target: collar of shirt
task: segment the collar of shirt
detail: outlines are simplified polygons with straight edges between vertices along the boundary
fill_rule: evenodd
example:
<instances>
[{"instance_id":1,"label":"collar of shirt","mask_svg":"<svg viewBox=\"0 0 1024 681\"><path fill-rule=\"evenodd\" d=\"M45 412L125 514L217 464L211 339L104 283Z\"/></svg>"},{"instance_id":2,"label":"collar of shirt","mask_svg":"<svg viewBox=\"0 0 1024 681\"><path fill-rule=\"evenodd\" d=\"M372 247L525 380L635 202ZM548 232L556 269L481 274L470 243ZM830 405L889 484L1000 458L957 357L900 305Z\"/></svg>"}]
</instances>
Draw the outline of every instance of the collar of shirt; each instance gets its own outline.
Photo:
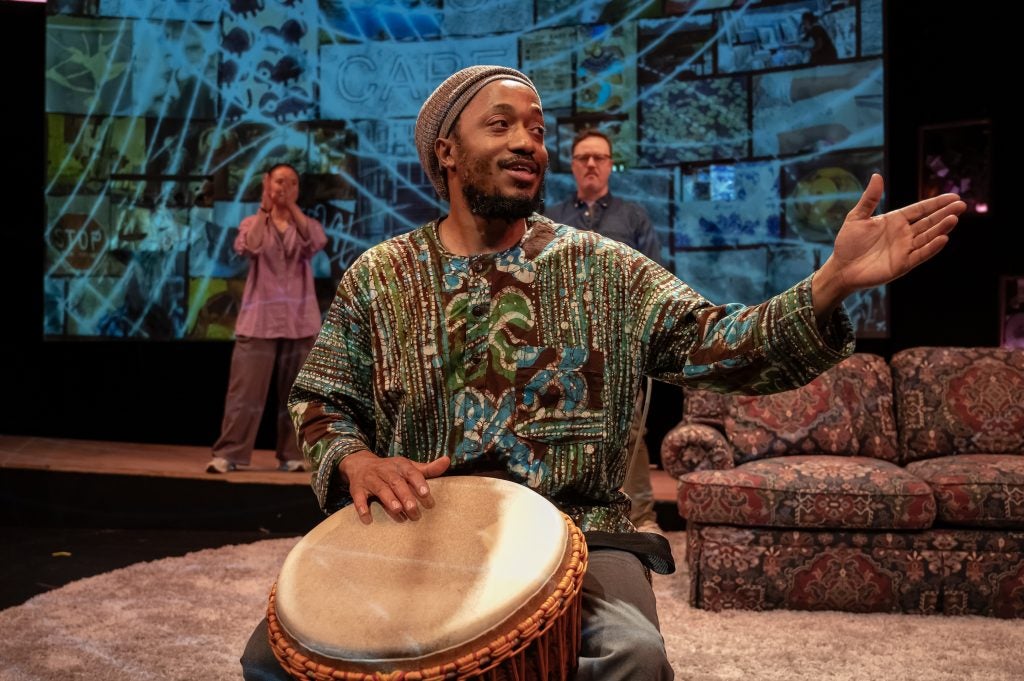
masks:
<instances>
[{"instance_id":1,"label":"collar of shirt","mask_svg":"<svg viewBox=\"0 0 1024 681\"><path fill-rule=\"evenodd\" d=\"M602 209L607 209L610 203L612 197L610 191L594 202L595 204L600 205ZM582 209L587 207L587 202L577 196L575 199L575 208Z\"/></svg>"}]
</instances>

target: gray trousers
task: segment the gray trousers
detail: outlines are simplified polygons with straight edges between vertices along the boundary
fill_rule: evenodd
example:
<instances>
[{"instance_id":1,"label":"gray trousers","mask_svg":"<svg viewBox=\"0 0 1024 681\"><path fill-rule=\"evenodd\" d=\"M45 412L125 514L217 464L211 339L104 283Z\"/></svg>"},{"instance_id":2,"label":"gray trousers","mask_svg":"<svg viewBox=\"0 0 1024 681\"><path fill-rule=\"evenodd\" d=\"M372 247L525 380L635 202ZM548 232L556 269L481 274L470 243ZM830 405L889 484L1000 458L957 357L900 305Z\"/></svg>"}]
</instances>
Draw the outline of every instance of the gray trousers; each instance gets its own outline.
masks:
<instances>
[{"instance_id":1,"label":"gray trousers","mask_svg":"<svg viewBox=\"0 0 1024 681\"><path fill-rule=\"evenodd\" d=\"M609 549L599 549L590 553L588 569L583 582L583 618L582 641L577 681L671 681L674 677L660 632L654 594L640 561L631 553ZM269 645L266 618L252 634L241 659L244 681L288 681L292 678L278 664Z\"/></svg>"},{"instance_id":2,"label":"gray trousers","mask_svg":"<svg viewBox=\"0 0 1024 681\"><path fill-rule=\"evenodd\" d=\"M251 464L252 454L271 382L276 370L277 400L277 433L276 456L280 461L303 459L298 447L296 434L287 409L287 397L298 373L314 343L315 337L295 339L271 339L239 337L235 342L232 354L229 381L220 435L212 449L212 454L239 465Z\"/></svg>"}]
</instances>

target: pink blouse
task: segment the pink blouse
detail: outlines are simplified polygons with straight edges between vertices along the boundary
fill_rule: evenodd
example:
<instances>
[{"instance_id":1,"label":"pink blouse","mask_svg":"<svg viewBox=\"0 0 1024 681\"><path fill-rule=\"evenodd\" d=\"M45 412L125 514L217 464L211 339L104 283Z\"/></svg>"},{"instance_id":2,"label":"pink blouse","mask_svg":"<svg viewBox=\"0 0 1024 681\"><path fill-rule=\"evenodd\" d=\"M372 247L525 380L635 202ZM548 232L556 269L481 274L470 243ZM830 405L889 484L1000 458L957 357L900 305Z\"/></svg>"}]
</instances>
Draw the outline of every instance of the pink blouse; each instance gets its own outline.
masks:
<instances>
[{"instance_id":1,"label":"pink blouse","mask_svg":"<svg viewBox=\"0 0 1024 681\"><path fill-rule=\"evenodd\" d=\"M273 226L269 214L261 212L243 219L233 247L238 254L250 257L250 266L234 335L261 338L302 338L317 335L321 325L321 317L315 293L311 262L312 256L326 245L327 238L320 222L307 216L309 239L303 238L293 222L282 234ZM263 232L262 243L255 250L249 246L250 237L257 229Z\"/></svg>"}]
</instances>

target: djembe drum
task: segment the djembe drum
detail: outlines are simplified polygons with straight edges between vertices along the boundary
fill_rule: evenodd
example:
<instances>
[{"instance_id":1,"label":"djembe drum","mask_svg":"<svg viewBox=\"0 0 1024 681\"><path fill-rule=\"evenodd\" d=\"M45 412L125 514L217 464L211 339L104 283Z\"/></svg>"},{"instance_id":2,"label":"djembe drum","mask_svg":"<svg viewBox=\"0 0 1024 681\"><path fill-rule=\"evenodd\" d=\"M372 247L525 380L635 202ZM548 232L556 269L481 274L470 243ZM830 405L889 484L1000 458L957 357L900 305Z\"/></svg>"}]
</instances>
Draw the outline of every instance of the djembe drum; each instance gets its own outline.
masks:
<instances>
[{"instance_id":1,"label":"djembe drum","mask_svg":"<svg viewBox=\"0 0 1024 681\"><path fill-rule=\"evenodd\" d=\"M429 481L436 507L424 510L422 519L397 524L376 504L372 505L373 524L362 525L352 505L330 516L299 541L286 558L270 597L268 613L270 643L278 660L294 679L365 681L424 681L446 679L568 680L577 666L581 629L581 587L587 561L586 545L581 531L549 501L521 485L490 477L449 477Z\"/></svg>"}]
</instances>

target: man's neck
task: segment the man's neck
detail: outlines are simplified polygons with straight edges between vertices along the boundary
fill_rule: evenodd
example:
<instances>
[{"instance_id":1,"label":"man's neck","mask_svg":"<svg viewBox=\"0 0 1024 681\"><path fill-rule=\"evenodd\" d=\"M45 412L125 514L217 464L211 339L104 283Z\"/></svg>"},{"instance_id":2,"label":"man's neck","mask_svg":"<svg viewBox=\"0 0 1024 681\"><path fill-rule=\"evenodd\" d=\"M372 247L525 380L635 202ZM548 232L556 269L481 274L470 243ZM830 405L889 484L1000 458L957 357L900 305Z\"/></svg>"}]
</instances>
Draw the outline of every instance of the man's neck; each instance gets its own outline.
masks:
<instances>
[{"instance_id":1,"label":"man's neck","mask_svg":"<svg viewBox=\"0 0 1024 681\"><path fill-rule=\"evenodd\" d=\"M445 248L456 255L469 256L491 253L497 253L508 249L520 241L526 229L526 220L521 218L511 221L484 218L472 214L464 207L452 205L450 214L438 224L438 237Z\"/></svg>"},{"instance_id":2,"label":"man's neck","mask_svg":"<svg viewBox=\"0 0 1024 681\"><path fill-rule=\"evenodd\" d=\"M578 189L577 196L577 200L585 202L589 206L591 206L608 193L608 187L606 186L600 189L592 190Z\"/></svg>"}]
</instances>

